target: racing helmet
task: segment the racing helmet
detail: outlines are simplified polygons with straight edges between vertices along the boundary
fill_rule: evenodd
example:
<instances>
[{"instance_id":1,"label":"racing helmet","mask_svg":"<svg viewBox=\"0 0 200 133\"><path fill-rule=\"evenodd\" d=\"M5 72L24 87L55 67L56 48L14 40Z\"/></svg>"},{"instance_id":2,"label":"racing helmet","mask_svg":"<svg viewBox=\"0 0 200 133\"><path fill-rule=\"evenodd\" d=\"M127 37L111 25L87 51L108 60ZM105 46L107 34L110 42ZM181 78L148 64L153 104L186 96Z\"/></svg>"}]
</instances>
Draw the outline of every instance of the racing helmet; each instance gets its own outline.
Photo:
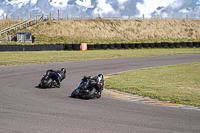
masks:
<instances>
[{"instance_id":1,"label":"racing helmet","mask_svg":"<svg viewBox=\"0 0 200 133\"><path fill-rule=\"evenodd\" d=\"M103 75L101 74L100 74L97 76L103 79Z\"/></svg>"},{"instance_id":2,"label":"racing helmet","mask_svg":"<svg viewBox=\"0 0 200 133\"><path fill-rule=\"evenodd\" d=\"M61 69L62 72L66 73L66 69L64 68Z\"/></svg>"}]
</instances>

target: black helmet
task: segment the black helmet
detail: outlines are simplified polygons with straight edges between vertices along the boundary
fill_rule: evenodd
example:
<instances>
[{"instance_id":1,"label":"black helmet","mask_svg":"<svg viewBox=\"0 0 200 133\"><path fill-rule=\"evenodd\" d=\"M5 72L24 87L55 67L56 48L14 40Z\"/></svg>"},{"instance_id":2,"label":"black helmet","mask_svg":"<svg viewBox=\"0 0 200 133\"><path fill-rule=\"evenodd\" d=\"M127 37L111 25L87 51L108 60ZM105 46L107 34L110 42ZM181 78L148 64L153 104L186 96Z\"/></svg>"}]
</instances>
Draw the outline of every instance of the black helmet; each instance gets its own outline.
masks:
<instances>
[{"instance_id":1,"label":"black helmet","mask_svg":"<svg viewBox=\"0 0 200 133\"><path fill-rule=\"evenodd\" d=\"M66 69L64 68L61 69L62 72L66 73Z\"/></svg>"},{"instance_id":2,"label":"black helmet","mask_svg":"<svg viewBox=\"0 0 200 133\"><path fill-rule=\"evenodd\" d=\"M101 77L103 80L103 75L101 74L99 74L98 77Z\"/></svg>"}]
</instances>

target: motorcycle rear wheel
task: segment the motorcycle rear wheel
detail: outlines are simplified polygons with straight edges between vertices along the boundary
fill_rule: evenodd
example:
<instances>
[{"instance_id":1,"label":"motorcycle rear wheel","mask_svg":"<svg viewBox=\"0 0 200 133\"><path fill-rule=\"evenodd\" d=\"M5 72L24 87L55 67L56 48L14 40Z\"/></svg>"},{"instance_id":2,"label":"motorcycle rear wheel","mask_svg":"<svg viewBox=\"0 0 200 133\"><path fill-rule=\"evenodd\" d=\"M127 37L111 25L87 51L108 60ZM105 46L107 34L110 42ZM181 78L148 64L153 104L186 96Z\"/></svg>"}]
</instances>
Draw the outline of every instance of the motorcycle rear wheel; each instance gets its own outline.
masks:
<instances>
[{"instance_id":1,"label":"motorcycle rear wheel","mask_svg":"<svg viewBox=\"0 0 200 133\"><path fill-rule=\"evenodd\" d=\"M96 89L97 88L93 87L90 89L90 93L83 93L81 97L83 99L93 99L95 95Z\"/></svg>"},{"instance_id":2,"label":"motorcycle rear wheel","mask_svg":"<svg viewBox=\"0 0 200 133\"><path fill-rule=\"evenodd\" d=\"M51 78L50 77L46 83L42 83L41 86L43 88L53 87L52 86L53 79Z\"/></svg>"}]
</instances>

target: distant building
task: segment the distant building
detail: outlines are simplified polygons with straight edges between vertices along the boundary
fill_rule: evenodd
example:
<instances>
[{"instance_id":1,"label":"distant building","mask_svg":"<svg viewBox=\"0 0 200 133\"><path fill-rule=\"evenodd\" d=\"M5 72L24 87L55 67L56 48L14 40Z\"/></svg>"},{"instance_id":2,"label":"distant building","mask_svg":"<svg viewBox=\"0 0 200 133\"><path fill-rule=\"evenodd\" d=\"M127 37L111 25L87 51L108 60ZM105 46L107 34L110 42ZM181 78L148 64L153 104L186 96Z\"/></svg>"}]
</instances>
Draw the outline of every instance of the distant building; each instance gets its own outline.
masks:
<instances>
[{"instance_id":1,"label":"distant building","mask_svg":"<svg viewBox=\"0 0 200 133\"><path fill-rule=\"evenodd\" d=\"M17 42L28 43L32 43L32 32L18 32L17 35Z\"/></svg>"}]
</instances>

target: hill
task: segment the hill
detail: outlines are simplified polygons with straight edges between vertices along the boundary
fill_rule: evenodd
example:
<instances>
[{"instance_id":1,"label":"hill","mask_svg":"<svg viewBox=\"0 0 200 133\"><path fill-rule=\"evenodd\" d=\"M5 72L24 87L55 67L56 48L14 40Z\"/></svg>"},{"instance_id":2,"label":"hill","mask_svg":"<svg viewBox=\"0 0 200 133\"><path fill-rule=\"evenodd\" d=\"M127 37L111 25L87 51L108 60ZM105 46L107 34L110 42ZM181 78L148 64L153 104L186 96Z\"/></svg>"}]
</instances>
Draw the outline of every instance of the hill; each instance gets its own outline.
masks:
<instances>
[{"instance_id":1,"label":"hill","mask_svg":"<svg viewBox=\"0 0 200 133\"><path fill-rule=\"evenodd\" d=\"M117 43L140 42L150 42L175 41L173 42L180 41L200 41L200 20L178 19L136 19L125 20L111 19L65 19L63 20L52 20L42 21L39 23L20 31L32 32L34 37L34 43L51 44L70 43L75 44L73 43L78 43L85 42L90 44L105 43Z\"/></svg>"}]
</instances>

